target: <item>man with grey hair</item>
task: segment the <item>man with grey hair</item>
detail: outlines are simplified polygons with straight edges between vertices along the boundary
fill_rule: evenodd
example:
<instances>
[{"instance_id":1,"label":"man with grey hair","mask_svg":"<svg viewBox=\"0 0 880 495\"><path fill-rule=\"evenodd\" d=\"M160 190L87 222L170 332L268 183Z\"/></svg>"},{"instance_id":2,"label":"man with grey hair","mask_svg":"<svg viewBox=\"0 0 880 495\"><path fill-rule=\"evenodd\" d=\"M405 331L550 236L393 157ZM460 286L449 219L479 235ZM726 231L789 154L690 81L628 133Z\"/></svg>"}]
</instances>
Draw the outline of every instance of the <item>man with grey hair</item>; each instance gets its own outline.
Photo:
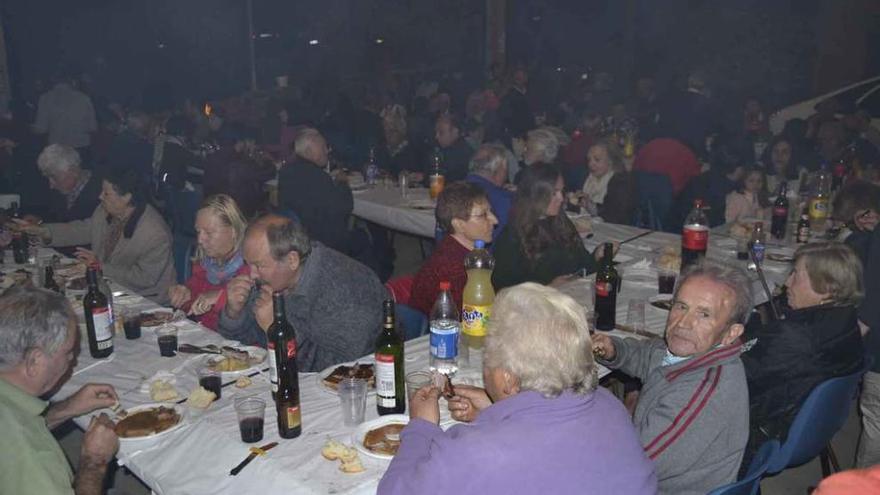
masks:
<instances>
[{"instance_id":1,"label":"man with grey hair","mask_svg":"<svg viewBox=\"0 0 880 495\"><path fill-rule=\"evenodd\" d=\"M553 132L547 129L533 129L527 133L527 138L523 158L524 163L529 166L538 163L553 164L556 160L559 147L559 141Z\"/></svg>"},{"instance_id":2,"label":"man with grey hair","mask_svg":"<svg viewBox=\"0 0 880 495\"><path fill-rule=\"evenodd\" d=\"M599 332L593 338L594 350L603 364L641 379L644 385L633 417L646 453L655 462L661 494L703 494L735 480L749 435L749 400L744 368L740 357L743 326L752 308L751 282L741 269L704 260L684 274L676 290L666 326L665 339L640 340L611 337Z\"/></svg>"},{"instance_id":3,"label":"man with grey hair","mask_svg":"<svg viewBox=\"0 0 880 495\"><path fill-rule=\"evenodd\" d=\"M324 171L328 161L328 150L326 140L316 129L306 128L299 131L294 141L295 160L281 167L278 176L278 201L281 208L294 214L302 223L310 237L336 250L347 254L350 249L350 235L348 229L348 220L353 210L353 197L350 189L345 183L335 180Z\"/></svg>"},{"instance_id":4,"label":"man with grey hair","mask_svg":"<svg viewBox=\"0 0 880 495\"><path fill-rule=\"evenodd\" d=\"M46 211L41 215L44 222L63 223L88 218L94 213L99 201L98 197L101 192L101 181L91 170L84 170L81 166L81 158L78 152L72 147L62 144L49 144L40 154L37 159L37 163L40 173L48 180L49 186L55 192L48 198Z\"/></svg>"},{"instance_id":5,"label":"man with grey hair","mask_svg":"<svg viewBox=\"0 0 880 495\"><path fill-rule=\"evenodd\" d=\"M113 424L104 413L93 418L83 438L81 457L75 477L65 456L50 430L68 420L115 404L118 398L112 386L103 384L88 384L65 400L49 404L41 398L57 390L69 372L80 344L75 315L68 301L62 296L46 290L30 288L13 288L0 295L0 423L4 428L3 441L7 454L0 457L0 483L3 493L18 494L30 493L96 495L101 493L108 463L119 447Z\"/></svg>"},{"instance_id":6,"label":"man with grey hair","mask_svg":"<svg viewBox=\"0 0 880 495\"><path fill-rule=\"evenodd\" d=\"M493 231L493 241L496 239L506 224L513 197L512 193L503 187L508 178L508 160L509 152L503 145L492 143L481 145L470 161L470 173L465 180L481 187L486 193L493 212L499 221Z\"/></svg>"},{"instance_id":7,"label":"man with grey hair","mask_svg":"<svg viewBox=\"0 0 880 495\"><path fill-rule=\"evenodd\" d=\"M284 292L286 317L296 331L297 363L301 372L319 371L334 364L357 359L374 351L375 341L381 328L382 304L387 295L383 285L369 268L318 242L312 242L298 222L276 215L267 215L255 221L248 229L243 246L243 256L251 269L249 274L233 278L227 285L227 301L220 317L218 332L223 336L248 344L267 345L266 331L273 321L272 292Z\"/></svg>"}]
</instances>

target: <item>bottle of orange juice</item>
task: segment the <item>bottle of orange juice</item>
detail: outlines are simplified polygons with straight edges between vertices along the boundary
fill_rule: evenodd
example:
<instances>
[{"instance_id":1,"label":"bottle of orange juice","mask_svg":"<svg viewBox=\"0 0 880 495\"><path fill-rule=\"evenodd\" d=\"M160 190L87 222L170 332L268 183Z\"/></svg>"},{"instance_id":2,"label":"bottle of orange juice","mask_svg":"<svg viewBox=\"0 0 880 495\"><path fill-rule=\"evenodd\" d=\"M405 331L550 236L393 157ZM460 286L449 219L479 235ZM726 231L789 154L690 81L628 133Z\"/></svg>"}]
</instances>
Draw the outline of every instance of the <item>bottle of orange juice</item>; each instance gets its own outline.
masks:
<instances>
[{"instance_id":1,"label":"bottle of orange juice","mask_svg":"<svg viewBox=\"0 0 880 495\"><path fill-rule=\"evenodd\" d=\"M467 282L463 291L462 324L463 341L466 347L477 350L482 349L486 331L486 325L490 315L495 293L491 280L491 276L494 265L494 259L485 248L485 243L481 240L476 240L473 249L466 257L464 262L467 275Z\"/></svg>"}]
</instances>

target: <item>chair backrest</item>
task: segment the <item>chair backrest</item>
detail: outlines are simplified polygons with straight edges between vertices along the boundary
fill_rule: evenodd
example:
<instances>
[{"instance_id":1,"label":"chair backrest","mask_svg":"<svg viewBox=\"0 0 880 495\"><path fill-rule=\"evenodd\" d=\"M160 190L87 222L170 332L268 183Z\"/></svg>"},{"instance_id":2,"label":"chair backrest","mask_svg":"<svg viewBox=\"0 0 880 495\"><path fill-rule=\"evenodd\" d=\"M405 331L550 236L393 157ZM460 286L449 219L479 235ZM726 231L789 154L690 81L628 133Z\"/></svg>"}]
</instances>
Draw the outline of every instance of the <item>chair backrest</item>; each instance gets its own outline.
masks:
<instances>
[{"instance_id":1,"label":"chair backrest","mask_svg":"<svg viewBox=\"0 0 880 495\"><path fill-rule=\"evenodd\" d=\"M396 305L396 315L398 320L402 325L404 329L404 339L409 340L418 337L427 333L428 327L428 317L416 309L407 305L398 303Z\"/></svg>"},{"instance_id":2,"label":"chair backrest","mask_svg":"<svg viewBox=\"0 0 880 495\"><path fill-rule=\"evenodd\" d=\"M672 205L674 197L672 185L668 176L656 172L635 171L636 188L639 201L636 226L663 231L663 223L667 216Z\"/></svg>"},{"instance_id":3,"label":"chair backrest","mask_svg":"<svg viewBox=\"0 0 880 495\"><path fill-rule=\"evenodd\" d=\"M179 234L173 235L172 248L173 259L177 276L177 281L180 285L184 283L190 278L192 271L192 259L195 255L197 242L195 238L184 235Z\"/></svg>"},{"instance_id":4,"label":"chair backrest","mask_svg":"<svg viewBox=\"0 0 880 495\"><path fill-rule=\"evenodd\" d=\"M718 488L709 493L709 495L755 495L758 491L761 479L767 471L772 458L777 454L780 448L780 441L773 439L764 443L758 451L752 461L748 471L744 477L738 481Z\"/></svg>"},{"instance_id":5,"label":"chair backrest","mask_svg":"<svg viewBox=\"0 0 880 495\"><path fill-rule=\"evenodd\" d=\"M865 365L858 371L849 375L829 379L816 386L810 393L798 412L789 430L788 435L779 452L771 461L768 473L775 474L787 468L804 464L819 455L846 421L854 398L857 392L861 378L871 365L871 360L866 360Z\"/></svg>"}]
</instances>

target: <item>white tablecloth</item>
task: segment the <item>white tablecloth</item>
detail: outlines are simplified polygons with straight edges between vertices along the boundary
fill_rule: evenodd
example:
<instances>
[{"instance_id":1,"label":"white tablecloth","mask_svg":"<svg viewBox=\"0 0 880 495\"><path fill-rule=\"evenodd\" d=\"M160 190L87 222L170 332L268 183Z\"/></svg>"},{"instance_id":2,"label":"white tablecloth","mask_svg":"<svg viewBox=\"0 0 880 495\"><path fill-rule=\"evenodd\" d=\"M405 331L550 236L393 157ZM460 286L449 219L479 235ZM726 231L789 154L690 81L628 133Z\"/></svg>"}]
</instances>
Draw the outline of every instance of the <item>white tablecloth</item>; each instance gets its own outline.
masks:
<instances>
[{"instance_id":1,"label":"white tablecloth","mask_svg":"<svg viewBox=\"0 0 880 495\"><path fill-rule=\"evenodd\" d=\"M122 443L117 459L158 494L246 493L372 494L389 462L361 455L367 472L349 476L338 471L338 462L324 461L319 452L329 437L349 443L353 428L343 426L337 397L320 385L317 373L300 373L303 432L298 439L282 440L277 436L276 417L267 379L261 375L255 376L250 387L241 390L231 386L223 388L221 399L204 412L188 411L184 427L153 440ZM74 374L54 398L62 399L89 382L111 383L118 391L123 408L152 402L142 387L148 378L160 370L172 371L176 377L176 387L183 398L197 385L196 368L202 356L181 354L170 359L159 355L154 329L144 328L140 340L127 340L121 335L116 337L114 355L99 361L90 357L84 336ZM618 323L626 323L629 301L644 301L657 294L656 270L642 260L652 260L664 245L679 246L679 237L672 234L653 232L624 244L618 257L627 259L618 266L624 277L617 307ZM247 455L249 446L241 442L233 405L234 398L253 395L267 400L265 435L260 444L276 441L281 443L264 458L258 458L237 476L229 476L229 471ZM179 342L200 345L225 342L219 335L185 319L175 323L179 330ZM426 336L406 342L406 371L428 369L428 344ZM631 227L598 223L596 237L624 241L647 231ZM663 333L667 313L645 303L646 329L660 337ZM136 295L126 295L115 299L116 310L157 308L155 304ZM473 359L457 375L455 382L482 385L479 360ZM711 236L709 256L735 260L735 255L721 236ZM781 282L788 270L787 264L767 262L764 268L772 284ZM374 396L367 399L367 421L377 416ZM445 401L441 399L441 423L450 421ZM78 426L86 428L88 417L76 419ZM373 190L373 197L398 191ZM415 209L410 219L430 214ZM4 272L22 268L18 265L3 265ZM759 290L756 294L758 301L766 299ZM629 337L633 335L614 331L617 336ZM76 301L73 307L81 312L81 303ZM600 377L609 371L601 367ZM590 307L592 301L580 301Z\"/></svg>"}]
</instances>

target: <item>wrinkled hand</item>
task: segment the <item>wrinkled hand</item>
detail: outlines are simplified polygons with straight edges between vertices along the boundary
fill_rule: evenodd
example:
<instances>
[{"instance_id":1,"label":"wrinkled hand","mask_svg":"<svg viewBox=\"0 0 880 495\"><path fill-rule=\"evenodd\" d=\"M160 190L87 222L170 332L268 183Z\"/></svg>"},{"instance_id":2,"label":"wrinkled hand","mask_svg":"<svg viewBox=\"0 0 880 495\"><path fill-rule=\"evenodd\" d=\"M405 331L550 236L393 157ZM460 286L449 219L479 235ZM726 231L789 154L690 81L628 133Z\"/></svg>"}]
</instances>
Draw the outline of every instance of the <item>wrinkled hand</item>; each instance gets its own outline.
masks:
<instances>
[{"instance_id":1,"label":"wrinkled hand","mask_svg":"<svg viewBox=\"0 0 880 495\"><path fill-rule=\"evenodd\" d=\"M227 285L227 301L224 310L229 317L234 319L238 318L245 305L254 282L248 275L240 275L231 279Z\"/></svg>"},{"instance_id":2,"label":"wrinkled hand","mask_svg":"<svg viewBox=\"0 0 880 495\"><path fill-rule=\"evenodd\" d=\"M410 416L412 419L419 418L434 424L439 424L439 404L440 390L432 385L428 385L418 390L413 396L409 404L410 410Z\"/></svg>"},{"instance_id":3,"label":"wrinkled hand","mask_svg":"<svg viewBox=\"0 0 880 495\"><path fill-rule=\"evenodd\" d=\"M99 409L112 407L117 403L118 399L116 392L112 385L97 383L90 383L85 385L63 402L64 413L69 417L78 417Z\"/></svg>"},{"instance_id":4,"label":"wrinkled hand","mask_svg":"<svg viewBox=\"0 0 880 495\"><path fill-rule=\"evenodd\" d=\"M455 396L448 400L448 408L453 419L465 422L470 422L474 421L482 410L490 406L492 403L485 389L467 385L455 385Z\"/></svg>"},{"instance_id":5,"label":"wrinkled hand","mask_svg":"<svg viewBox=\"0 0 880 495\"><path fill-rule=\"evenodd\" d=\"M191 292L189 288L183 285L173 285L168 290L171 305L175 308L180 308L186 305L186 303L190 301L191 297Z\"/></svg>"},{"instance_id":6,"label":"wrinkled hand","mask_svg":"<svg viewBox=\"0 0 880 495\"><path fill-rule=\"evenodd\" d=\"M616 356L616 350L612 339L608 336L600 332L596 332L591 336L592 342L592 351L595 357L609 361L613 360Z\"/></svg>"},{"instance_id":7,"label":"wrinkled hand","mask_svg":"<svg viewBox=\"0 0 880 495\"><path fill-rule=\"evenodd\" d=\"M83 248L76 248L75 254L76 258L83 262L88 266L89 265L97 264L98 260L94 252L90 250Z\"/></svg>"},{"instance_id":8,"label":"wrinkled hand","mask_svg":"<svg viewBox=\"0 0 880 495\"><path fill-rule=\"evenodd\" d=\"M257 323L264 331L268 330L274 319L273 311L272 290L271 286L268 284L263 284L254 305L254 315Z\"/></svg>"},{"instance_id":9,"label":"wrinkled hand","mask_svg":"<svg viewBox=\"0 0 880 495\"><path fill-rule=\"evenodd\" d=\"M114 429L115 425L106 414L93 417L83 437L81 453L83 458L87 459L91 463L98 465L103 465L110 461L117 451L119 446L119 441Z\"/></svg>"},{"instance_id":10,"label":"wrinkled hand","mask_svg":"<svg viewBox=\"0 0 880 495\"><path fill-rule=\"evenodd\" d=\"M199 316L211 311L211 310L217 302L221 293L221 290L211 290L213 291L208 291L201 294L193 301L189 314Z\"/></svg>"}]
</instances>

